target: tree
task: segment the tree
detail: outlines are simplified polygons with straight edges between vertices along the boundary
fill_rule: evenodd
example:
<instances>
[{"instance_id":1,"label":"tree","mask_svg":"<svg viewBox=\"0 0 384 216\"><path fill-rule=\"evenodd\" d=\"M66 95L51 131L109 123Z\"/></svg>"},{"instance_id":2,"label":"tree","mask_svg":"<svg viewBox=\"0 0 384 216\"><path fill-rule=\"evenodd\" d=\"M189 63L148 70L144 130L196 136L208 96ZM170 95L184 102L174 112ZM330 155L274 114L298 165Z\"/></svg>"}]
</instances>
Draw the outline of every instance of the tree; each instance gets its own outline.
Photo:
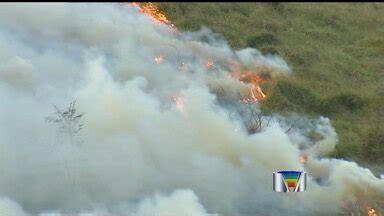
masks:
<instances>
[{"instance_id":1,"label":"tree","mask_svg":"<svg viewBox=\"0 0 384 216\"><path fill-rule=\"evenodd\" d=\"M62 110L55 105L54 106L55 111L56 109L55 116L46 118L47 122L49 122L54 123L58 125L58 131L59 133L68 135L70 144L74 144L75 138L81 136L81 129L82 131L84 125L80 122L81 118L83 117L85 113L77 114L77 111L75 107L76 101L72 101L74 102L71 102L68 108L64 110Z\"/></svg>"},{"instance_id":2,"label":"tree","mask_svg":"<svg viewBox=\"0 0 384 216\"><path fill-rule=\"evenodd\" d=\"M256 107L254 103L248 102L250 103L246 103L241 107L246 108L239 111L241 112L239 112L243 119L245 127L246 127L248 134L253 134L261 132L264 128L268 127L271 123L271 122L275 122L279 124L281 127L285 129L285 133L289 133L292 129L294 125L294 123L290 123L286 122L281 119L275 118L271 116L265 115Z\"/></svg>"}]
</instances>

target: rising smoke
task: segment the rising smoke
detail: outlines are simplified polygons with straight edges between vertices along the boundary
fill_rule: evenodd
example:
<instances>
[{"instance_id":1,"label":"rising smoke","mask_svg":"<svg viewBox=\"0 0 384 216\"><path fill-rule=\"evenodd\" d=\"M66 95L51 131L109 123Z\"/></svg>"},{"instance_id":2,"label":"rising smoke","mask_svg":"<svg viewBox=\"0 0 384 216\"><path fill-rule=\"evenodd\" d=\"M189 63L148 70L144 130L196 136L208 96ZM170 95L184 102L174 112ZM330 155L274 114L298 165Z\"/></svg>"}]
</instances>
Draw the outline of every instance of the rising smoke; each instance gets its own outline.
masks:
<instances>
[{"instance_id":1,"label":"rising smoke","mask_svg":"<svg viewBox=\"0 0 384 216\"><path fill-rule=\"evenodd\" d=\"M277 56L265 56L255 49L232 50L224 40L206 28L197 32L183 33L168 26L156 23L134 7L124 4L1 4L0 10L0 170L0 215L12 215L62 213L129 213L133 215L173 214L178 215L234 214L301 215L331 215L345 212L344 208L356 203L378 208L384 197L384 180L379 180L369 171L352 162L322 157L333 150L337 142L337 135L326 117L312 120L297 116L283 117L276 115L270 117L271 121L258 133L249 134L243 122L248 117L238 113L245 105L238 102L240 96L249 94L249 85L232 76L232 72L247 71L271 78L291 74L286 62ZM52 106L65 107L76 99L76 110L86 113L82 118L84 126L79 141L59 138L56 124L44 120L55 111ZM272 191L272 172L283 169L306 170L309 175L307 192L294 194L281 194ZM307 137L312 130L321 136L315 141ZM295 127L288 132L285 126L295 122ZM299 161L304 153L308 158L304 164ZM206 60L210 59L214 62L207 67ZM252 109L259 110L255 102Z\"/></svg>"}]
</instances>

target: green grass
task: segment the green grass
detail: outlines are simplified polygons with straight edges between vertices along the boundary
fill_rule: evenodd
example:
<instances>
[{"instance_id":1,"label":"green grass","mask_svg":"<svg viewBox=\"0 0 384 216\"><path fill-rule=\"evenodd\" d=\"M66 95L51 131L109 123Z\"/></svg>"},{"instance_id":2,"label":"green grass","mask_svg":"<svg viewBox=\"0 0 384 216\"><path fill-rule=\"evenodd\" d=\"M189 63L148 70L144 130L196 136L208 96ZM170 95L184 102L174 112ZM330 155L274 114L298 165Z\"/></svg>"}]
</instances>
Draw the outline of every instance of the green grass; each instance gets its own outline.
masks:
<instances>
[{"instance_id":1,"label":"green grass","mask_svg":"<svg viewBox=\"0 0 384 216\"><path fill-rule=\"evenodd\" d=\"M330 117L333 124L339 136L339 142L333 156L361 161L365 163L376 164L384 162L384 4L374 3L262 3L158 3L159 8L167 14L169 18L179 29L188 30L198 30L202 26L206 26L219 33L235 48L254 47L265 53L274 53L283 57L292 68L293 76L279 80L274 84L266 84L264 88L269 96L268 100L262 101L262 108L269 112L296 112L314 116L322 115Z\"/></svg>"}]
</instances>

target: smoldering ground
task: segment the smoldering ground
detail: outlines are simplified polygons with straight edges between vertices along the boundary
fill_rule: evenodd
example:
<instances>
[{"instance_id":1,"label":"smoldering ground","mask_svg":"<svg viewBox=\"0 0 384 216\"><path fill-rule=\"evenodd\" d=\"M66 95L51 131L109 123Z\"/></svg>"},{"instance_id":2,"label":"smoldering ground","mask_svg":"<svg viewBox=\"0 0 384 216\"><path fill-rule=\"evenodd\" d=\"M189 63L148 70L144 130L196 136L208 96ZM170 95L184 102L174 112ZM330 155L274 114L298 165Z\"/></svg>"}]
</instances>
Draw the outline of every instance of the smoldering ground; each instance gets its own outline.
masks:
<instances>
[{"instance_id":1,"label":"smoldering ground","mask_svg":"<svg viewBox=\"0 0 384 216\"><path fill-rule=\"evenodd\" d=\"M364 200L366 204L379 208L384 197L384 180L379 180L369 171L352 162L322 157L332 151L337 142L337 135L326 117L312 120L301 117L284 118L274 115L271 122L257 133L249 134L244 124L245 117L238 114L243 105L237 101L239 96L249 93L249 86L229 74L235 70L247 70L272 76L289 75L291 71L287 64L278 56L264 56L255 49L233 50L222 39L206 28L198 32L184 33L153 21L133 7L123 4L1 4L0 9L0 144L0 212L5 215L57 213L127 213L135 215L173 214L177 215L234 214L305 215L338 214L345 211L345 206ZM273 193L271 177L273 171L283 169L306 170L309 175L307 192L293 194ZM46 116L55 116L53 104L64 110L72 100L76 100L76 112L85 114L80 121L84 126L78 136L67 139L68 134L59 132L58 124L46 121ZM323 138L315 141L306 138L308 130L315 130ZM284 124L293 120L301 123L288 134ZM208 57L214 60L214 68L208 68L204 64ZM308 161L303 165L299 159L302 153L308 154ZM161 62L153 60L161 55ZM256 102L252 109L258 111Z\"/></svg>"}]
</instances>

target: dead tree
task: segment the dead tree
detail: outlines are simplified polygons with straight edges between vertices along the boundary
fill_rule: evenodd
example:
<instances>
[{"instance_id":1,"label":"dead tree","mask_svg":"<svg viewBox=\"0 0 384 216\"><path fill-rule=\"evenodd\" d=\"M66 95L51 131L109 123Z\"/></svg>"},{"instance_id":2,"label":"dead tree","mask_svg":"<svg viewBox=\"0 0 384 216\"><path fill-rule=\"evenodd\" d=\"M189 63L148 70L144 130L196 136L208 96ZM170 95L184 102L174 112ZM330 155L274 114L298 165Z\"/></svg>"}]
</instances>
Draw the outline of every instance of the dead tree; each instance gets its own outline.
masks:
<instances>
[{"instance_id":1,"label":"dead tree","mask_svg":"<svg viewBox=\"0 0 384 216\"><path fill-rule=\"evenodd\" d=\"M252 134L260 132L264 129L262 128L268 127L269 124L272 118L273 117L268 116L264 116L259 110L255 108L253 103L242 103L245 105L242 107L246 109L240 110L240 115L242 116L244 124L248 132L248 134Z\"/></svg>"},{"instance_id":2,"label":"dead tree","mask_svg":"<svg viewBox=\"0 0 384 216\"><path fill-rule=\"evenodd\" d=\"M255 108L253 103L245 103L244 105L245 107L246 105L245 110L240 111L240 114L243 118L244 124L248 132L248 134L253 134L261 132L264 128L268 127L273 121L278 123L282 128L285 128L285 133L289 133L293 128L293 124L289 124L288 126L287 122L284 122L280 119L273 118L272 116L265 115L259 110Z\"/></svg>"},{"instance_id":3,"label":"dead tree","mask_svg":"<svg viewBox=\"0 0 384 216\"><path fill-rule=\"evenodd\" d=\"M64 142L62 139L60 143L70 143L62 148L57 149L61 158L65 172L66 177L70 184L72 192L75 193L80 190L83 190L77 182L79 172L76 172L77 168L75 167L79 166L79 162L84 161L81 157L81 150L74 145L80 145L81 141L81 132L84 125L80 122L85 113L78 114L75 107L76 101L74 101L69 104L69 107L63 110L54 105L55 112L54 116L46 117L46 121L52 123L56 124L58 128L58 134L62 135L66 138ZM59 142L60 138L64 138L59 136Z\"/></svg>"},{"instance_id":4,"label":"dead tree","mask_svg":"<svg viewBox=\"0 0 384 216\"><path fill-rule=\"evenodd\" d=\"M55 116L51 117L47 117L46 120L48 122L54 123L58 125L58 131L59 133L68 135L70 143L74 145L75 138L81 136L81 129L82 131L84 125L80 122L81 119L84 115L84 113L78 114L76 109L75 106L76 101L72 101L74 102L71 102L68 108L64 110L59 109L55 104L54 107L55 111Z\"/></svg>"}]
</instances>

